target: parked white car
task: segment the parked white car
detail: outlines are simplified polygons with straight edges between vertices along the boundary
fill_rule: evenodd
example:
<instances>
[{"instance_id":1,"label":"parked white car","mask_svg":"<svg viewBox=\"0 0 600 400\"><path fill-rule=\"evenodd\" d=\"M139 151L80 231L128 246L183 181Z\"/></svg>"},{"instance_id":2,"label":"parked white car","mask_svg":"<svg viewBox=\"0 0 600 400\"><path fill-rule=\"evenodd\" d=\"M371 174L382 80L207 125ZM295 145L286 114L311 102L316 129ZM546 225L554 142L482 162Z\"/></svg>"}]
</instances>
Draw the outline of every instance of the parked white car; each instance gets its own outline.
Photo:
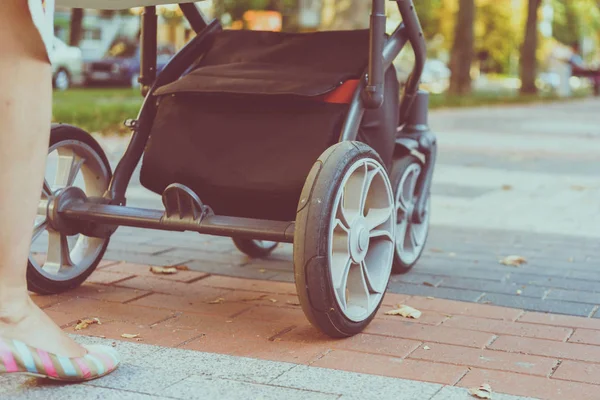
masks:
<instances>
[{"instance_id":1,"label":"parked white car","mask_svg":"<svg viewBox=\"0 0 600 400\"><path fill-rule=\"evenodd\" d=\"M427 59L425 63L420 86L431 93L437 94L445 92L448 89L451 72L444 62L436 59ZM398 79L402 85L405 84L411 72L414 65L414 56L404 54L406 55L401 55L394 63L398 75Z\"/></svg>"},{"instance_id":2,"label":"parked white car","mask_svg":"<svg viewBox=\"0 0 600 400\"><path fill-rule=\"evenodd\" d=\"M53 51L51 57L53 72L53 86L58 90L66 90L75 85L80 85L83 81L83 59L81 50L77 47L69 46L59 39L55 37L53 40Z\"/></svg>"}]
</instances>

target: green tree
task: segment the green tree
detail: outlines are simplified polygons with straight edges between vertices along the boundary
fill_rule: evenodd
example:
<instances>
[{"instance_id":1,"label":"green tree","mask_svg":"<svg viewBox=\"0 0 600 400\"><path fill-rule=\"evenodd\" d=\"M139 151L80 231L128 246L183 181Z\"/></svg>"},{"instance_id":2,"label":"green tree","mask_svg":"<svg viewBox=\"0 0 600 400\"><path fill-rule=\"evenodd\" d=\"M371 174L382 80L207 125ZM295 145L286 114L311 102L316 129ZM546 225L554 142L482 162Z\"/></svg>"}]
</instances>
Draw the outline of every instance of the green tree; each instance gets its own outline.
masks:
<instances>
[{"instance_id":1,"label":"green tree","mask_svg":"<svg viewBox=\"0 0 600 400\"><path fill-rule=\"evenodd\" d=\"M459 9L457 15L453 45L451 54L450 65L451 74L449 91L453 94L465 94L471 92L471 70L474 54L474 32L475 10L475 4L474 0L459 0Z\"/></svg>"},{"instance_id":2,"label":"green tree","mask_svg":"<svg viewBox=\"0 0 600 400\"><path fill-rule=\"evenodd\" d=\"M421 0L414 2L414 5L420 20L424 35L426 40L431 40L440 33L440 25L442 14L441 15L442 0Z\"/></svg>"},{"instance_id":3,"label":"green tree","mask_svg":"<svg viewBox=\"0 0 600 400\"><path fill-rule=\"evenodd\" d=\"M538 28L538 12L541 4L541 0L528 0L528 9L524 40L521 48L520 69L521 87L520 92L523 94L533 94L537 93L537 88L535 84L537 69Z\"/></svg>"},{"instance_id":4,"label":"green tree","mask_svg":"<svg viewBox=\"0 0 600 400\"><path fill-rule=\"evenodd\" d=\"M364 29L369 27L369 18L372 2L371 0L322 0L321 17L321 29L326 30Z\"/></svg>"},{"instance_id":5,"label":"green tree","mask_svg":"<svg viewBox=\"0 0 600 400\"><path fill-rule=\"evenodd\" d=\"M477 0L477 15L475 21L475 50L482 61L481 70L487 72L493 72L502 73L507 71L510 64L510 60L517 43L515 39L517 33L512 22L512 13L510 0Z\"/></svg>"},{"instance_id":6,"label":"green tree","mask_svg":"<svg viewBox=\"0 0 600 400\"><path fill-rule=\"evenodd\" d=\"M78 46L82 38L83 34L83 24L84 10L80 8L73 8L71 11L71 15L69 35L69 46Z\"/></svg>"}]
</instances>

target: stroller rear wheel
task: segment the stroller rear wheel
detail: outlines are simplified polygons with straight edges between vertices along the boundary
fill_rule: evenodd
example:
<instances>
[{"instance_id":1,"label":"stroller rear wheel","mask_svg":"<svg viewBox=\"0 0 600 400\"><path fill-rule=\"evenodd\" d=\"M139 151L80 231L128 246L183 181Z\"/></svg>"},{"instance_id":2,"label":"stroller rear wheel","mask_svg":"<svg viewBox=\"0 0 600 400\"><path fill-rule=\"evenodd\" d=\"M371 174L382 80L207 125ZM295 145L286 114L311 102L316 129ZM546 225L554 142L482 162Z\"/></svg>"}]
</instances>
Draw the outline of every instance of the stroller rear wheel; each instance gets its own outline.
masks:
<instances>
[{"instance_id":1,"label":"stroller rear wheel","mask_svg":"<svg viewBox=\"0 0 600 400\"><path fill-rule=\"evenodd\" d=\"M277 242L258 240L244 239L236 238L232 238L234 244L238 250L250 257L255 258L263 258L269 256L274 250L278 246Z\"/></svg>"},{"instance_id":2,"label":"stroller rear wheel","mask_svg":"<svg viewBox=\"0 0 600 400\"><path fill-rule=\"evenodd\" d=\"M27 271L28 290L41 294L57 294L78 287L95 269L102 259L109 242L109 238L96 238L65 231L54 225L49 217L54 199L62 191L71 187L79 187L89 197L102 197L107 189L112 176L111 167L104 152L92 136L80 129L69 125L54 125L51 131L46 173L35 223Z\"/></svg>"},{"instance_id":3,"label":"stroller rear wheel","mask_svg":"<svg viewBox=\"0 0 600 400\"><path fill-rule=\"evenodd\" d=\"M430 210L430 194L427 193L428 199L426 204L424 221L420 223L413 223L411 218L416 202L415 189L417 181L424 169L423 164L418 158L412 155L407 155L394 163L391 174L392 186L395 190L396 224L396 237L393 273L405 273L412 269L422 255L428 235Z\"/></svg>"},{"instance_id":4,"label":"stroller rear wheel","mask_svg":"<svg viewBox=\"0 0 600 400\"><path fill-rule=\"evenodd\" d=\"M390 278L394 253L394 232L395 228L393 192L386 170L377 153L366 144L355 142L341 142L328 149L314 165L304 186L297 215L294 240L294 263L296 286L301 305L311 323L332 337L348 337L361 332L374 317L382 302Z\"/></svg>"}]
</instances>

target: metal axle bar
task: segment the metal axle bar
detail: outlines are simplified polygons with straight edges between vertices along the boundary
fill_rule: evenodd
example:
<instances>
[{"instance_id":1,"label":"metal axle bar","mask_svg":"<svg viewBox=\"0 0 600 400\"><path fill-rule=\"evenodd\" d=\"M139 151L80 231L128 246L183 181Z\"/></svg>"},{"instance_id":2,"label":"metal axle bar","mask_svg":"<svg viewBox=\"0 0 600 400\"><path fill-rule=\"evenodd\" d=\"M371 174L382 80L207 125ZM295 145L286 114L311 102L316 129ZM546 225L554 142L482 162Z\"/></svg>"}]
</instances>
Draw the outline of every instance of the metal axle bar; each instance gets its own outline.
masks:
<instances>
[{"instance_id":1,"label":"metal axle bar","mask_svg":"<svg viewBox=\"0 0 600 400\"><path fill-rule=\"evenodd\" d=\"M125 226L170 231L194 231L199 233L220 236L233 237L289 243L293 243L295 222L274 221L235 217L210 215L199 221L169 218L163 211L122 206L98 204L83 202L73 202L60 211L60 215L68 219L79 221L87 221L101 224Z\"/></svg>"}]
</instances>

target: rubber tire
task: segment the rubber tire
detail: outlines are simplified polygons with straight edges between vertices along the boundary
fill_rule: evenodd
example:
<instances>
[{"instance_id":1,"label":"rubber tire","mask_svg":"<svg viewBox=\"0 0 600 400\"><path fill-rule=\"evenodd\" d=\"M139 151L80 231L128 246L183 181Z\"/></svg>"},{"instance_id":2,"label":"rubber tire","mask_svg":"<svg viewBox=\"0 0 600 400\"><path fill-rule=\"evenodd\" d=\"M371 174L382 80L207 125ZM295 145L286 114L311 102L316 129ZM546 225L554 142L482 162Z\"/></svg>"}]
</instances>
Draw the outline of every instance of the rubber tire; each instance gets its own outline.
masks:
<instances>
[{"instance_id":1,"label":"rubber tire","mask_svg":"<svg viewBox=\"0 0 600 400\"><path fill-rule=\"evenodd\" d=\"M252 258L264 258L269 256L275 249L279 245L275 241L273 246L267 247L262 247L257 245L255 240L247 239L236 238L232 238L233 242L237 249L248 256Z\"/></svg>"},{"instance_id":2,"label":"rubber tire","mask_svg":"<svg viewBox=\"0 0 600 400\"><path fill-rule=\"evenodd\" d=\"M422 169L424 166L421 160L413 155L407 154L400 159L394 161L391 171L390 178L394 192L394 199L395 201L398 188L402 177L405 171L411 164L416 163L420 165ZM392 269L392 274L404 274L408 272L416 265L423 253L425 246L425 244L421 250L421 251L412 264L408 265L401 260L396 248L395 246L394 259ZM427 229L427 233L424 240L427 241L429 230L429 226Z\"/></svg>"},{"instance_id":3,"label":"rubber tire","mask_svg":"<svg viewBox=\"0 0 600 400\"><path fill-rule=\"evenodd\" d=\"M355 335L363 331L375 316L381 305L383 298L368 318L360 322L351 321L342 313L336 300L328 260L328 245L331 216L339 187L349 168L360 158L372 158L384 166L380 156L365 143L345 141L334 145L324 152L313 166L305 183L299 203L296 220L294 240L294 270L296 287L301 306L311 324L329 336L335 338L343 338Z\"/></svg>"},{"instance_id":4,"label":"rubber tire","mask_svg":"<svg viewBox=\"0 0 600 400\"><path fill-rule=\"evenodd\" d=\"M28 261L27 271L26 273L28 290L38 294L45 295L59 294L79 287L95 270L101 261L108 246L110 238L107 238L98 256L87 270L78 276L69 280L63 281L55 281L48 278L38 272L32 264ZM79 128L65 124L53 124L51 130L49 148L60 142L70 140L74 140L82 142L88 145L97 153L109 172L109 181L112 176L111 168L105 153L96 140L88 133Z\"/></svg>"}]
</instances>

